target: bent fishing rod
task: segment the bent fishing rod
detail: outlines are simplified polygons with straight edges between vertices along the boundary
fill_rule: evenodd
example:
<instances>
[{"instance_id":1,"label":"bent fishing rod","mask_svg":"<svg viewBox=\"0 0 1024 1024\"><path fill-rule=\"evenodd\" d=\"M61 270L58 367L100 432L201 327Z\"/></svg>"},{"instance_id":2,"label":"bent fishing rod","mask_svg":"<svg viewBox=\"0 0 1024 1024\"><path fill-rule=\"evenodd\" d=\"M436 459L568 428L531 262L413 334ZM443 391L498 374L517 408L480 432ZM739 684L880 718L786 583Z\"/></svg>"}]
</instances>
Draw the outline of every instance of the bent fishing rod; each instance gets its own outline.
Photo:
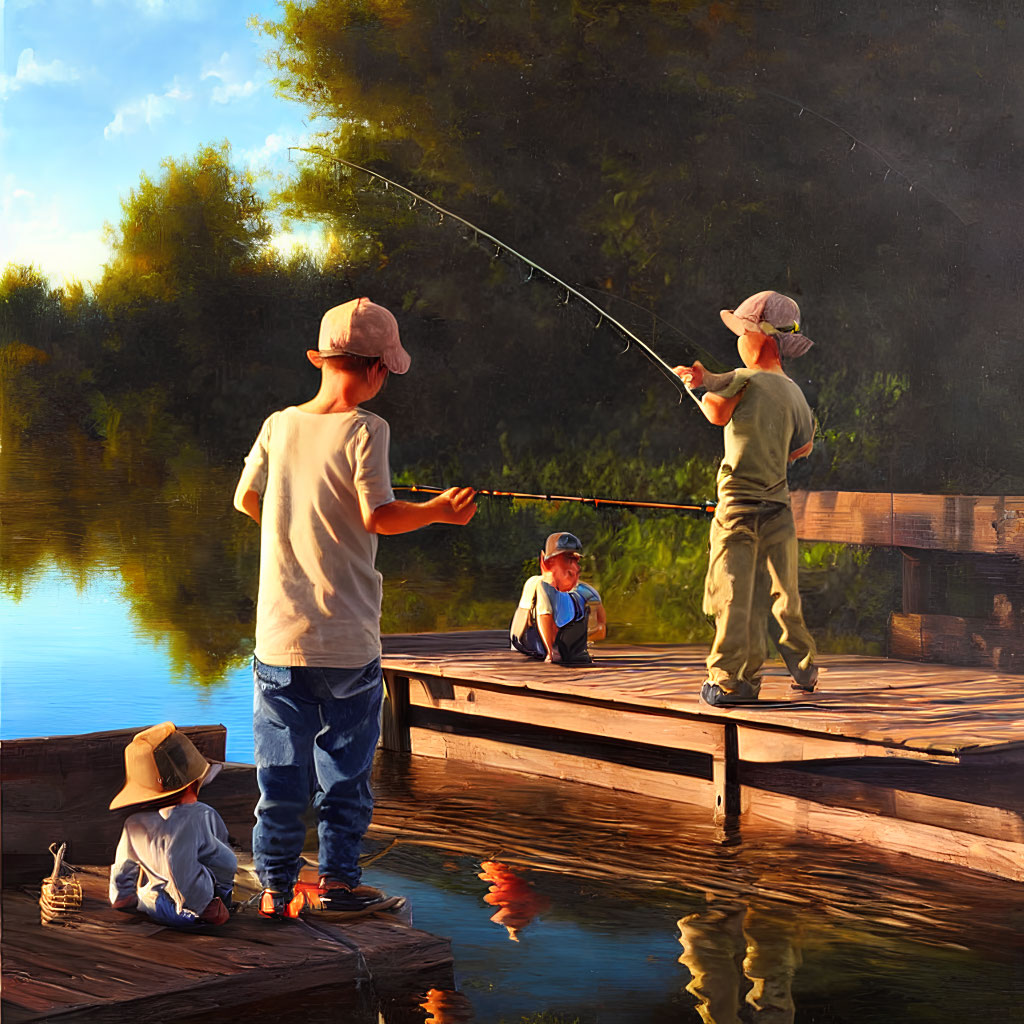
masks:
<instances>
[{"instance_id":1,"label":"bent fishing rod","mask_svg":"<svg viewBox=\"0 0 1024 1024\"><path fill-rule=\"evenodd\" d=\"M445 208L407 187L389 178L377 171L317 149L298 147L289 147L289 153L293 150L310 154L328 160L369 176L371 183L379 179L384 184L385 190L394 189L410 197L414 206L421 203L437 212L440 218L438 224L447 218L463 225L473 232L474 240L484 239L495 246L494 259L506 252L529 268L528 281L537 272L565 293L561 305L567 304L570 297L574 297L596 312L599 318L595 326L595 331L606 321L622 335L628 343L635 343L662 372L669 378L682 394L684 390L697 400L690 387L682 381L671 366L648 344L579 290L493 235L457 214Z\"/></svg>"},{"instance_id":2,"label":"bent fishing rod","mask_svg":"<svg viewBox=\"0 0 1024 1024\"><path fill-rule=\"evenodd\" d=\"M716 506L715 502L707 500L697 504L685 504L588 497L570 495L540 494L484 489L477 489L476 496L557 502L573 502L595 507L638 508L692 512L707 515L713 514ZM444 492L445 488L423 485L412 484L410 485L393 485L393 490L437 495Z\"/></svg>"}]
</instances>

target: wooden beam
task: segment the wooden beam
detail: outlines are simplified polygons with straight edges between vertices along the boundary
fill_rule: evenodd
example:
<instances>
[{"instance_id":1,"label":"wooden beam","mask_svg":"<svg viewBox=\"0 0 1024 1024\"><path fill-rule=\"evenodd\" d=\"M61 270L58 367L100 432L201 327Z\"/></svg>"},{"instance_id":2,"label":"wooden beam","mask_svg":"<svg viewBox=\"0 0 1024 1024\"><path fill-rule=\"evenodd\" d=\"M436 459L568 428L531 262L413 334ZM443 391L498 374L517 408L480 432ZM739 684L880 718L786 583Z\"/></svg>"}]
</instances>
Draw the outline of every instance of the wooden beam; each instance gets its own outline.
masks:
<instances>
[{"instance_id":1,"label":"wooden beam","mask_svg":"<svg viewBox=\"0 0 1024 1024\"><path fill-rule=\"evenodd\" d=\"M713 780L715 792L714 821L721 822L737 817L741 811L741 796L739 774L737 724L728 720L723 725L720 749L715 752L713 762Z\"/></svg>"},{"instance_id":2,"label":"wooden beam","mask_svg":"<svg viewBox=\"0 0 1024 1024\"><path fill-rule=\"evenodd\" d=\"M853 808L831 806L798 797L759 790L748 795L744 786L744 809L748 816L803 831L819 832L849 841L877 845L892 853L900 853L975 870L1017 881L1024 881L1024 844L992 838L867 812Z\"/></svg>"},{"instance_id":3,"label":"wooden beam","mask_svg":"<svg viewBox=\"0 0 1024 1024\"><path fill-rule=\"evenodd\" d=\"M1008 554L1024 558L1024 496L995 496L886 493L882 492L798 491L792 493L792 505L799 539L958 552Z\"/></svg>"},{"instance_id":4,"label":"wooden beam","mask_svg":"<svg viewBox=\"0 0 1024 1024\"><path fill-rule=\"evenodd\" d=\"M831 541L866 545L892 546L893 542L893 496L887 493L828 491L796 491L791 498L798 538L806 540Z\"/></svg>"},{"instance_id":5,"label":"wooden beam","mask_svg":"<svg viewBox=\"0 0 1024 1024\"><path fill-rule=\"evenodd\" d=\"M485 738L443 733L413 727L410 731L412 753L425 756L468 761L480 765L584 783L610 789L641 793L670 800L687 802L708 807L710 815L714 802L714 786L711 780L632 767L593 758L517 745Z\"/></svg>"},{"instance_id":6,"label":"wooden beam","mask_svg":"<svg viewBox=\"0 0 1024 1024\"><path fill-rule=\"evenodd\" d=\"M703 753L713 754L721 749L723 722L719 719L679 715L614 705L587 703L581 698L562 695L534 696L520 689L507 690L444 679L413 677L408 680L408 698L410 706L429 707L473 717L480 716L507 721L533 724L582 734L612 738Z\"/></svg>"},{"instance_id":7,"label":"wooden beam","mask_svg":"<svg viewBox=\"0 0 1024 1024\"><path fill-rule=\"evenodd\" d=\"M408 717L409 697L409 677L400 671L386 666L383 671L385 688L385 693L383 702L380 746L384 749L402 753L410 752Z\"/></svg>"},{"instance_id":8,"label":"wooden beam","mask_svg":"<svg viewBox=\"0 0 1024 1024\"><path fill-rule=\"evenodd\" d=\"M886 758L915 761L942 762L957 762L957 755L910 748L894 743L870 742L851 736L805 733L759 726L748 722L738 722L738 757L740 761L763 763L804 761L822 759L838 759L855 757Z\"/></svg>"}]
</instances>

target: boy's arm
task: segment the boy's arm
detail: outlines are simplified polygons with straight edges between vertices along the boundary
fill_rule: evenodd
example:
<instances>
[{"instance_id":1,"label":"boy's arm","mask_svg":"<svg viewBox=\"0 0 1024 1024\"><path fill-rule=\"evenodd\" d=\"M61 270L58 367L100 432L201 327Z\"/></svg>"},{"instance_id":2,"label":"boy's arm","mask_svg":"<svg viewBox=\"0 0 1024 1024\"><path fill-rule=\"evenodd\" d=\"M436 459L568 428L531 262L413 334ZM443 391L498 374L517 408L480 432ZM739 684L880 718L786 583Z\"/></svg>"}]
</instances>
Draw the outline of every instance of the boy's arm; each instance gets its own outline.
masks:
<instances>
[{"instance_id":1,"label":"boy's arm","mask_svg":"<svg viewBox=\"0 0 1024 1024\"><path fill-rule=\"evenodd\" d=\"M234 504L236 508L246 514L258 524L260 523L260 496L255 490L247 490L242 493L236 495Z\"/></svg>"},{"instance_id":2,"label":"boy's arm","mask_svg":"<svg viewBox=\"0 0 1024 1024\"><path fill-rule=\"evenodd\" d=\"M813 439L789 454L788 461L791 462L809 455L813 447Z\"/></svg>"},{"instance_id":3,"label":"boy's arm","mask_svg":"<svg viewBox=\"0 0 1024 1024\"><path fill-rule=\"evenodd\" d=\"M603 639L607 636L607 620L606 613L603 603L597 602L589 606L591 611L595 613L596 624L589 631L588 639L596 641Z\"/></svg>"},{"instance_id":4,"label":"boy's arm","mask_svg":"<svg viewBox=\"0 0 1024 1024\"><path fill-rule=\"evenodd\" d=\"M674 372L683 380L688 389L706 387L706 393L697 401L706 418L715 425L724 426L729 422L742 394L742 390L727 397L718 393L729 390L735 379L735 371L717 374L706 371L699 361L690 366L681 365L674 368Z\"/></svg>"},{"instance_id":5,"label":"boy's arm","mask_svg":"<svg viewBox=\"0 0 1024 1024\"><path fill-rule=\"evenodd\" d=\"M547 650L547 662L556 663L560 661L560 656L556 646L557 630L553 614L546 612L538 612L536 619L538 630Z\"/></svg>"},{"instance_id":6,"label":"boy's arm","mask_svg":"<svg viewBox=\"0 0 1024 1024\"><path fill-rule=\"evenodd\" d=\"M122 833L110 871L109 894L109 901L114 908L120 910L134 910L137 905L137 890L139 871L139 865L132 855L132 851L126 828Z\"/></svg>"},{"instance_id":7,"label":"boy's arm","mask_svg":"<svg viewBox=\"0 0 1024 1024\"><path fill-rule=\"evenodd\" d=\"M368 532L384 535L391 535L410 532L435 523L444 523L452 525L465 525L472 519L477 507L473 500L476 492L472 487L451 487L433 498L421 503L395 500L373 509L362 506L362 517L364 526Z\"/></svg>"},{"instance_id":8,"label":"boy's arm","mask_svg":"<svg viewBox=\"0 0 1024 1024\"><path fill-rule=\"evenodd\" d=\"M234 507L247 515L259 525L261 495L265 489L267 476L266 467L271 425L277 415L276 413L265 421L253 446L246 458L233 498Z\"/></svg>"}]
</instances>

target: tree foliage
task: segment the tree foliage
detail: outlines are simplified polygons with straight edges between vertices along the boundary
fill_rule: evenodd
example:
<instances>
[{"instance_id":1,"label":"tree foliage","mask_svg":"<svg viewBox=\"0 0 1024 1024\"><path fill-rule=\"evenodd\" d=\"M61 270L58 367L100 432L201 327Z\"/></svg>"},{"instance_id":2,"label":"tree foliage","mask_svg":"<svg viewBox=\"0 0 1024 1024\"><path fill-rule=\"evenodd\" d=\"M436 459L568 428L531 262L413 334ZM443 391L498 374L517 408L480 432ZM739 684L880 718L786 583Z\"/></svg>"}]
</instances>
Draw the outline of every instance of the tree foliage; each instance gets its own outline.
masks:
<instances>
[{"instance_id":1,"label":"tree foliage","mask_svg":"<svg viewBox=\"0 0 1024 1024\"><path fill-rule=\"evenodd\" d=\"M373 404L393 425L392 467L401 481L667 500L710 497L721 437L656 369L592 312L472 233L336 162L339 156L378 170L470 220L581 289L674 364L699 358L716 370L735 365L735 346L717 311L770 287L796 297L815 348L788 368L810 397L821 427L815 452L792 470L801 488L1024 494L1024 440L1017 414L1022 354L1009 324L1022 293L1019 182L1024 149L1015 117L1024 89L1017 45L1024 18L1008 0L835 7L700 0L308 0L281 3L277 20L262 23L280 90L305 108L317 133L306 156L273 201L287 217L325 224L331 241L324 256L279 256L268 245L272 208L220 143L141 176L109 233L112 256L94 293L75 283L54 290L34 268L8 267L0 281L0 410L4 584L13 589L46 558L78 572L120 550L126 583L151 630L181 624L181 661L212 677L249 634L256 550L247 522L223 521L233 474L267 412L309 397L317 381L305 358L325 308L360 294L393 308L414 363ZM633 639L705 637L700 601L705 524L691 520L488 502L470 531L434 531L381 544L384 573L411 582L386 590L385 629L501 624L542 535L559 527L580 533L592 559L587 568ZM895 598L885 560L827 546L806 547L803 582L817 634L836 646L876 648ZM31 530L40 515L55 529Z\"/></svg>"},{"instance_id":2,"label":"tree foliage","mask_svg":"<svg viewBox=\"0 0 1024 1024\"><path fill-rule=\"evenodd\" d=\"M1021 211L1017 185L1022 149L1011 121L1024 81L1012 54L1022 17L1010 3L865 5L838 15L829 6L617 0L482 3L477 0L318 1L282 4L279 20L264 23L281 91L307 107L324 157L312 158L284 197L294 215L324 219L380 259L375 290L426 321L412 339L442 362L454 388L476 388L502 429L528 449L538 412L573 402L561 429L571 451L573 426L586 436L609 414L657 443L654 458L677 458L669 437L687 432L684 451L713 452L717 436L665 409L644 409L641 394L664 385L615 355L614 341L553 310L553 300L518 288L519 267L483 262L454 233L331 163L333 153L372 166L469 218L569 279L603 291L610 310L651 333L651 322L622 302L637 302L686 333L653 332L670 360L688 361L704 347L721 367L736 359L716 312L767 286L796 296L817 348L791 368L817 405L823 433L812 485L903 490L1019 490L1024 481L1024 441L1010 428L1020 356L997 310L1020 298L1020 243L1005 226ZM558 362L577 365L578 396L560 396L549 374ZM449 411L444 425L466 434L473 426Z\"/></svg>"}]
</instances>

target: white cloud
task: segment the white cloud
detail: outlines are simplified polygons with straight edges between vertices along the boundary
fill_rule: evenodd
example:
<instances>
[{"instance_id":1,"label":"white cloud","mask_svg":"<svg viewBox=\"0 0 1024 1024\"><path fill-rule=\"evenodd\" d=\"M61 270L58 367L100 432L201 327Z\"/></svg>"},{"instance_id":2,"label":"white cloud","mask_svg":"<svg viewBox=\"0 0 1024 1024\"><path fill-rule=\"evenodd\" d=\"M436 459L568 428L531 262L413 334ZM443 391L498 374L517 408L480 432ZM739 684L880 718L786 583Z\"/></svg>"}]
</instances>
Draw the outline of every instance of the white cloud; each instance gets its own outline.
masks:
<instances>
[{"instance_id":1,"label":"white cloud","mask_svg":"<svg viewBox=\"0 0 1024 1024\"><path fill-rule=\"evenodd\" d=\"M78 71L57 59L44 64L37 61L33 48L25 48L20 52L14 76L0 74L0 98L4 98L11 93L28 85L44 85L74 81L79 77Z\"/></svg>"},{"instance_id":2,"label":"white cloud","mask_svg":"<svg viewBox=\"0 0 1024 1024\"><path fill-rule=\"evenodd\" d=\"M213 102L225 104L234 99L244 98L253 94L259 88L252 80L248 80L243 83L230 83L217 86L213 89L211 96Z\"/></svg>"},{"instance_id":3,"label":"white cloud","mask_svg":"<svg viewBox=\"0 0 1024 1024\"><path fill-rule=\"evenodd\" d=\"M150 128L158 121L169 115L177 104L191 99L191 94L176 83L161 96L151 92L143 98L123 105L118 108L114 117L104 128L104 137L109 139L121 134L130 134L144 125Z\"/></svg>"},{"instance_id":4,"label":"white cloud","mask_svg":"<svg viewBox=\"0 0 1024 1024\"><path fill-rule=\"evenodd\" d=\"M266 136L262 145L256 147L240 149L237 157L253 171L276 169L280 172L291 159L288 149L308 146L312 138L308 132L294 133L282 130Z\"/></svg>"},{"instance_id":5,"label":"white cloud","mask_svg":"<svg viewBox=\"0 0 1024 1024\"><path fill-rule=\"evenodd\" d=\"M213 88L211 94L211 101L220 104L226 104L235 99L245 98L255 93L260 86L253 79L245 79L234 71L231 66L232 62L229 55L226 51L221 56L216 65L206 67L201 74L201 80L215 79L220 83Z\"/></svg>"},{"instance_id":6,"label":"white cloud","mask_svg":"<svg viewBox=\"0 0 1024 1024\"><path fill-rule=\"evenodd\" d=\"M242 150L239 155L251 168L261 167L286 150L292 143L288 138L281 134L273 133L266 137L262 146L256 148Z\"/></svg>"},{"instance_id":7,"label":"white cloud","mask_svg":"<svg viewBox=\"0 0 1024 1024\"><path fill-rule=\"evenodd\" d=\"M98 281L103 265L109 260L109 251L101 230L70 230L61 213L58 201L54 197L40 203L33 191L16 185L9 174L4 180L0 216L0 267L13 263L37 266L55 285L74 278L84 281Z\"/></svg>"}]
</instances>

